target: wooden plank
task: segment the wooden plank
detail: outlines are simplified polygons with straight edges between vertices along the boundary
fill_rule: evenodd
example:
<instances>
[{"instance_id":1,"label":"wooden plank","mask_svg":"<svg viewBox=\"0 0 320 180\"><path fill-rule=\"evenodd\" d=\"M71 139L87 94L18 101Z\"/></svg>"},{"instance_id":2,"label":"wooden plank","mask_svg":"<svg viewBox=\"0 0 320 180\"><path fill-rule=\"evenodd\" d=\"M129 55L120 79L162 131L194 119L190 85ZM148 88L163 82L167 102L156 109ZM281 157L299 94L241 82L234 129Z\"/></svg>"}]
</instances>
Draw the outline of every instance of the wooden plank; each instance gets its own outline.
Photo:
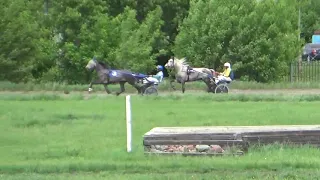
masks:
<instances>
[{"instance_id":1,"label":"wooden plank","mask_svg":"<svg viewBox=\"0 0 320 180\"><path fill-rule=\"evenodd\" d=\"M261 132L257 131L258 132L246 132L242 133L242 136L269 136L276 135L274 136L280 135L284 136L295 135L299 135L299 136L303 135L307 135L307 136L311 135L316 136L320 136L320 130L307 130L291 131L284 131L278 130L280 131Z\"/></svg>"},{"instance_id":2,"label":"wooden plank","mask_svg":"<svg viewBox=\"0 0 320 180\"><path fill-rule=\"evenodd\" d=\"M292 139L266 139L268 138L261 139L257 138L253 139L254 138L250 139L244 139L244 141L249 143L256 142L290 142L305 143L311 142L315 143L319 143L320 145L320 141L318 140L308 140Z\"/></svg>"},{"instance_id":3,"label":"wooden plank","mask_svg":"<svg viewBox=\"0 0 320 180\"><path fill-rule=\"evenodd\" d=\"M259 135L255 136L242 136L242 138L248 138L246 139L255 138L268 138L273 139L271 138L277 139L277 138L281 139L282 138L297 139L318 139L319 141L320 137L320 136L311 136L313 135L308 136L302 135L304 136L296 135L277 135L267 136L269 135L262 136Z\"/></svg>"},{"instance_id":4,"label":"wooden plank","mask_svg":"<svg viewBox=\"0 0 320 180\"><path fill-rule=\"evenodd\" d=\"M166 136L171 135L169 136L180 135L220 135L222 136L229 135L231 136L237 133L229 132L223 132L225 133L219 132L207 132L203 133L199 132L191 133L193 132L182 132L180 133L157 133L153 134L149 133L150 134L145 134L144 137L153 137L157 136L161 137L162 136Z\"/></svg>"},{"instance_id":5,"label":"wooden plank","mask_svg":"<svg viewBox=\"0 0 320 180\"><path fill-rule=\"evenodd\" d=\"M246 143L241 140L144 140L143 143L145 146L152 145L246 145L244 144Z\"/></svg>"},{"instance_id":6,"label":"wooden plank","mask_svg":"<svg viewBox=\"0 0 320 180\"><path fill-rule=\"evenodd\" d=\"M311 136L301 135L303 136L297 135L269 135L271 136L266 135L262 136L258 135L254 136L242 136L242 138L250 139L253 138L263 138L278 139L284 138L293 139L313 139L317 140L318 139L319 141L320 137L320 136L315 136L309 135Z\"/></svg>"},{"instance_id":7,"label":"wooden plank","mask_svg":"<svg viewBox=\"0 0 320 180\"><path fill-rule=\"evenodd\" d=\"M275 140L280 139L278 140L285 139L294 140L298 140L309 141L307 140L316 141L320 141L320 136L315 136L309 135L311 136L303 135L304 136L296 135L269 135L271 136L267 135L261 136L260 135L254 136L252 135L248 136L245 135L241 137L246 140L261 139L273 139Z\"/></svg>"},{"instance_id":8,"label":"wooden plank","mask_svg":"<svg viewBox=\"0 0 320 180\"><path fill-rule=\"evenodd\" d=\"M255 132L261 132L284 131L297 131L301 130L305 131L310 130L319 130L320 132L320 125L273 125L271 126L221 126L191 127L155 127L145 134L145 136L151 135L162 134L179 134L184 133L191 134L210 133L215 134L222 133L234 133Z\"/></svg>"},{"instance_id":9,"label":"wooden plank","mask_svg":"<svg viewBox=\"0 0 320 180\"><path fill-rule=\"evenodd\" d=\"M220 135L212 134L166 134L162 135L153 135L145 136L144 139L147 140L233 140L241 138L236 135L232 134L218 134Z\"/></svg>"},{"instance_id":10,"label":"wooden plank","mask_svg":"<svg viewBox=\"0 0 320 180\"><path fill-rule=\"evenodd\" d=\"M296 134L298 135L288 134L290 135L286 134L275 134L265 135L267 134L262 135L256 134L258 135L243 135L242 138L284 138L282 137L291 138L308 138L319 139L320 137L319 135L300 135Z\"/></svg>"}]
</instances>

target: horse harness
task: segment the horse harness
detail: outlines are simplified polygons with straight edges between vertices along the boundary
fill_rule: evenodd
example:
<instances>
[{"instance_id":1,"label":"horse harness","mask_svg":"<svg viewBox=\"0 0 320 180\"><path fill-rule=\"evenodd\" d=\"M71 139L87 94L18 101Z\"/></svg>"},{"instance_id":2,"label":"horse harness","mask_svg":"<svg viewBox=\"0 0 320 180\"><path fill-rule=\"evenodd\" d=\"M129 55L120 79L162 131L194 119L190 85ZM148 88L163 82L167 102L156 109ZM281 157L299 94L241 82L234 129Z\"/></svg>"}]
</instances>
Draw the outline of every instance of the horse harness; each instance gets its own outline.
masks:
<instances>
[{"instance_id":1,"label":"horse harness","mask_svg":"<svg viewBox=\"0 0 320 180\"><path fill-rule=\"evenodd\" d=\"M194 72L192 67L188 65L189 66L183 66L187 68L185 69L187 76L187 81L186 79L187 83L190 79L190 75L193 71ZM199 72L198 75L199 77Z\"/></svg>"},{"instance_id":2,"label":"horse harness","mask_svg":"<svg viewBox=\"0 0 320 180\"><path fill-rule=\"evenodd\" d=\"M187 73L186 71L187 75L187 78L188 76L187 81L189 81L190 77L189 79L191 72L191 71L193 68L189 66L187 66Z\"/></svg>"}]
</instances>

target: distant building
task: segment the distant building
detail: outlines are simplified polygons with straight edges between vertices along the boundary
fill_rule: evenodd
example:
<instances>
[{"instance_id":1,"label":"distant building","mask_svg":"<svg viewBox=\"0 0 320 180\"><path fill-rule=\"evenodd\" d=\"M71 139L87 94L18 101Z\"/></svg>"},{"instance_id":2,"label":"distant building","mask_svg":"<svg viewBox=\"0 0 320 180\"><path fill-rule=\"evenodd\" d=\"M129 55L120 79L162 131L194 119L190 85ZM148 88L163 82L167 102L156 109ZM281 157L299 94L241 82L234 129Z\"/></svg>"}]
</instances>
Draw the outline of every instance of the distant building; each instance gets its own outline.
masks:
<instances>
[{"instance_id":1,"label":"distant building","mask_svg":"<svg viewBox=\"0 0 320 180\"><path fill-rule=\"evenodd\" d=\"M314 30L314 33L312 37L312 43L319 44L320 44L320 30L316 30L315 32Z\"/></svg>"}]
</instances>

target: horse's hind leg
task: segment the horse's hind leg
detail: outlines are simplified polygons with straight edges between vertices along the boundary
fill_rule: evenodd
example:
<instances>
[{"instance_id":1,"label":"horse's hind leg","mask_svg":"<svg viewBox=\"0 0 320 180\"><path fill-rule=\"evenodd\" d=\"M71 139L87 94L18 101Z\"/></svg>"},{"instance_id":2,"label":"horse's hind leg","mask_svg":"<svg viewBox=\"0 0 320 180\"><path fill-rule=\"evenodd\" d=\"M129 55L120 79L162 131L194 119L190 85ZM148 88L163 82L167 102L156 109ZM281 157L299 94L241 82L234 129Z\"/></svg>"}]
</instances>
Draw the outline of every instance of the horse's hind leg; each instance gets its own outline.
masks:
<instances>
[{"instance_id":1,"label":"horse's hind leg","mask_svg":"<svg viewBox=\"0 0 320 180\"><path fill-rule=\"evenodd\" d=\"M144 91L147 89L148 85L149 84L143 84L142 86L138 86L134 84L133 86L137 89L138 93L139 94L143 95Z\"/></svg>"},{"instance_id":2,"label":"horse's hind leg","mask_svg":"<svg viewBox=\"0 0 320 180\"><path fill-rule=\"evenodd\" d=\"M143 94L143 92L145 88L145 87L143 84L141 87L136 83L138 82L128 82L129 84L135 88L136 88L136 89L138 92L138 94Z\"/></svg>"},{"instance_id":3,"label":"horse's hind leg","mask_svg":"<svg viewBox=\"0 0 320 180\"><path fill-rule=\"evenodd\" d=\"M125 91L125 86L124 88L125 82L121 82L119 83L120 85L120 92L116 92L117 97L118 96Z\"/></svg>"},{"instance_id":4,"label":"horse's hind leg","mask_svg":"<svg viewBox=\"0 0 320 180\"><path fill-rule=\"evenodd\" d=\"M107 84L104 84L104 87L107 93L110 94L111 94L111 92L108 87Z\"/></svg>"},{"instance_id":5,"label":"horse's hind leg","mask_svg":"<svg viewBox=\"0 0 320 180\"><path fill-rule=\"evenodd\" d=\"M176 90L175 86L173 84L171 84L177 80L175 79L170 79L170 85L173 90Z\"/></svg>"},{"instance_id":6,"label":"horse's hind leg","mask_svg":"<svg viewBox=\"0 0 320 180\"><path fill-rule=\"evenodd\" d=\"M93 89L92 88L93 84L94 83L90 82L88 90L89 94Z\"/></svg>"},{"instance_id":7,"label":"horse's hind leg","mask_svg":"<svg viewBox=\"0 0 320 180\"><path fill-rule=\"evenodd\" d=\"M207 91L208 93L212 92L213 86L211 83L211 79L207 78L209 79L203 79L203 81L207 86Z\"/></svg>"}]
</instances>

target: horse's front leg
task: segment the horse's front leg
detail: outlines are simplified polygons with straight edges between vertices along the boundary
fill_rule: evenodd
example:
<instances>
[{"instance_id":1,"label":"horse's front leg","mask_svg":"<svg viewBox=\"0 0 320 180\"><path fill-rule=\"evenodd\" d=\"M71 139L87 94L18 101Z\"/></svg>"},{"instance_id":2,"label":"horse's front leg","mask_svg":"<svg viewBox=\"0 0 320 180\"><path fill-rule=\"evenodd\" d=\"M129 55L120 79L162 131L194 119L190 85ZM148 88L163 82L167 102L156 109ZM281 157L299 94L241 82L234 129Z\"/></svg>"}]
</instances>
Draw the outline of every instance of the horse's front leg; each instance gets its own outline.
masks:
<instances>
[{"instance_id":1,"label":"horse's front leg","mask_svg":"<svg viewBox=\"0 0 320 180\"><path fill-rule=\"evenodd\" d=\"M185 92L185 81L181 81L182 94L183 93Z\"/></svg>"},{"instance_id":2,"label":"horse's front leg","mask_svg":"<svg viewBox=\"0 0 320 180\"><path fill-rule=\"evenodd\" d=\"M124 88L125 82L121 82L119 83L120 85L120 92L116 92L117 97L118 96L125 91L125 86Z\"/></svg>"},{"instance_id":3,"label":"horse's front leg","mask_svg":"<svg viewBox=\"0 0 320 180\"><path fill-rule=\"evenodd\" d=\"M102 82L95 80L93 81L91 81L89 85L88 91L89 93L93 91L92 87L94 83L95 84L98 84Z\"/></svg>"},{"instance_id":4,"label":"horse's front leg","mask_svg":"<svg viewBox=\"0 0 320 180\"><path fill-rule=\"evenodd\" d=\"M177 81L176 77L174 76L176 75L172 75L172 72L169 72L169 81L170 87L174 90L176 90L175 85L174 87L173 82Z\"/></svg>"},{"instance_id":5,"label":"horse's front leg","mask_svg":"<svg viewBox=\"0 0 320 180\"><path fill-rule=\"evenodd\" d=\"M89 85L88 91L89 93L93 91L92 87L94 83L95 84L101 84L104 82L100 80L92 80Z\"/></svg>"}]
</instances>

